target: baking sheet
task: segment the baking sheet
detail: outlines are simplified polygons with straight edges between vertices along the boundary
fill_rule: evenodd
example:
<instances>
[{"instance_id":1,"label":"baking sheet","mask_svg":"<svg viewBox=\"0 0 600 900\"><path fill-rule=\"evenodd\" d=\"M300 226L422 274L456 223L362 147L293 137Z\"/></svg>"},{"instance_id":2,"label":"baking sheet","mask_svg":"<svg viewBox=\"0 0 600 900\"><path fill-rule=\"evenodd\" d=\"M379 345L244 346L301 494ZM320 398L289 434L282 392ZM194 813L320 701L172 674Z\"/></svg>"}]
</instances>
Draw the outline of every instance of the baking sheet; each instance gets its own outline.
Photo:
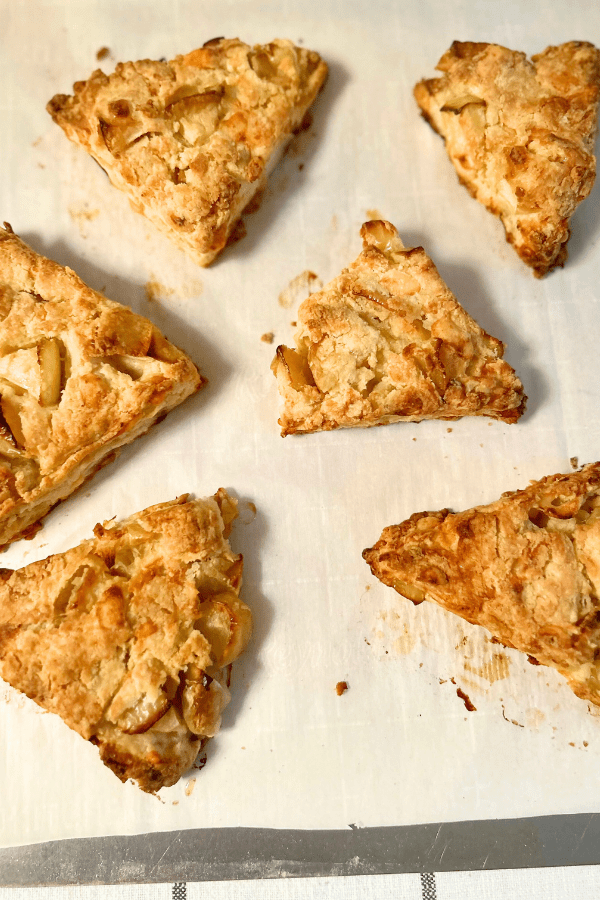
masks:
<instances>
[{"instance_id":1,"label":"baking sheet","mask_svg":"<svg viewBox=\"0 0 600 900\"><path fill-rule=\"evenodd\" d=\"M425 604L416 609L373 579L360 554L377 539L383 527L422 509L463 508L488 501L533 479L599 458L598 359L600 224L597 187L574 217L569 264L542 281L535 280L504 241L502 226L461 188L438 138L420 118L410 92L454 39L491 40L534 54L550 43L582 38L600 44L600 9L585 0L573 4L421 0L214 3L182 0L63 2L0 0L1 214L33 248L76 270L91 286L145 314L195 360L210 384L53 513L33 542L19 542L3 555L3 566L16 567L78 543L99 520L123 516L186 491L204 497L223 485L239 497L241 515L230 542L245 558L244 596L256 617L253 641L233 671L233 696L220 733L206 748L206 765L154 798L120 782L99 763L96 749L9 687L0 687L0 845L7 846L64 838L212 827L343 828L596 811L600 713L574 697L558 675L490 642L482 631ZM313 128L298 136L273 176L260 210L246 219L247 235L210 268L202 271L134 212L87 155L71 145L43 110L48 98L91 74L99 48L108 47L105 72L119 59L170 57L223 34L258 43L282 35L319 51L331 65L330 79L315 107ZM326 282L357 256L361 222L379 213L396 223L406 244L423 244L458 299L486 330L502 340L530 398L527 413L516 427L477 418L282 438L276 423L279 396L269 366L277 342L291 343L299 291L285 289L301 272L312 271ZM456 689L467 693L477 711L468 712ZM334 688L343 679L350 689L340 698ZM260 340L272 330L273 346Z\"/></svg>"}]
</instances>

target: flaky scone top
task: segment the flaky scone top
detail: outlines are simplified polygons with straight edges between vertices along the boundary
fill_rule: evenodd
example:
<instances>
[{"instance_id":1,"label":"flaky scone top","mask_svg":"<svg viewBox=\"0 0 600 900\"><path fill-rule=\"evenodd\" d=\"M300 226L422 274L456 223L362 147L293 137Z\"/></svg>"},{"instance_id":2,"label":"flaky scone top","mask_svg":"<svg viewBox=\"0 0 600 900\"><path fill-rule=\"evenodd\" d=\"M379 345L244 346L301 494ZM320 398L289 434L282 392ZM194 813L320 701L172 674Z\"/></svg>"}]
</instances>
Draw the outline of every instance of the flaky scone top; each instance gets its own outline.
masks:
<instances>
[{"instance_id":1,"label":"flaky scone top","mask_svg":"<svg viewBox=\"0 0 600 900\"><path fill-rule=\"evenodd\" d=\"M444 75L418 83L414 95L426 119L445 139L446 149L461 181L477 199L502 220L508 240L538 278L566 261L570 217L592 188L596 169L594 150L600 94L600 52L590 43L575 41L548 48L528 61L526 54L488 43L454 42L436 66Z\"/></svg>"},{"instance_id":2,"label":"flaky scone top","mask_svg":"<svg viewBox=\"0 0 600 900\"><path fill-rule=\"evenodd\" d=\"M364 250L352 265L323 289L307 298L299 308L295 350L280 345L272 365L284 402L280 423L283 435L354 426L364 426L437 418L456 418L466 415L487 415L511 423L521 416L526 400L522 385L510 365L503 360L504 344L486 333L459 304L422 248L405 249L393 225L385 221L366 222L361 229Z\"/></svg>"},{"instance_id":3,"label":"flaky scone top","mask_svg":"<svg viewBox=\"0 0 600 900\"><path fill-rule=\"evenodd\" d=\"M58 502L70 494L120 447L148 429L155 421L199 388L203 381L189 357L167 341L150 321L89 288L70 270L32 251L9 229L0 231L0 547L22 535Z\"/></svg>"},{"instance_id":4,"label":"flaky scone top","mask_svg":"<svg viewBox=\"0 0 600 900\"><path fill-rule=\"evenodd\" d=\"M557 668L577 695L600 706L600 463L593 463L572 474L549 476L523 490L505 494L497 502L455 514L447 510L414 514L402 524L385 528L378 542L362 554L377 578L417 604L427 599L471 622L485 627L500 642L529 654L540 663Z\"/></svg>"},{"instance_id":5,"label":"flaky scone top","mask_svg":"<svg viewBox=\"0 0 600 900\"><path fill-rule=\"evenodd\" d=\"M87 150L106 171L114 185L127 193L135 210L142 213L202 265L208 265L225 245L238 218L267 175L289 137L299 126L327 76L327 67L318 54L281 39L251 47L240 41L218 38L196 50L167 62L147 60L119 63L110 77L97 69L88 80L74 84L74 95L55 95L46 108L70 139Z\"/></svg>"},{"instance_id":6,"label":"flaky scone top","mask_svg":"<svg viewBox=\"0 0 600 900\"><path fill-rule=\"evenodd\" d=\"M123 781L132 777L144 791L154 791L174 783L191 766L203 741L218 732L222 708L228 703L225 668L242 652L251 632L251 613L239 597L243 557L232 553L227 537L237 512L235 501L222 489L211 499L190 501L185 497L146 509L121 523L96 526L95 537L70 550L15 571L0 570L0 676L48 711L58 714L73 730L99 746L101 758Z\"/></svg>"}]
</instances>

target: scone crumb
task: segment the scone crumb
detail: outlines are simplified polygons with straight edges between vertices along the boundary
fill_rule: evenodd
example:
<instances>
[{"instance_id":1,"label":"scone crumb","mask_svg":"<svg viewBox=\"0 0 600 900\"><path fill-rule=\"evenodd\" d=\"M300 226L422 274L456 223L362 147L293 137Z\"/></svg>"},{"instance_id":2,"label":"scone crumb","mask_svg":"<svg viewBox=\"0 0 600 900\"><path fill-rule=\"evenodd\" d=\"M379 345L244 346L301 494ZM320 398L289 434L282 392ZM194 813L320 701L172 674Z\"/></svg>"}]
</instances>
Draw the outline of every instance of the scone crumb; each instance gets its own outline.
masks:
<instances>
[{"instance_id":1,"label":"scone crumb","mask_svg":"<svg viewBox=\"0 0 600 900\"><path fill-rule=\"evenodd\" d=\"M274 340L274 332L270 331L272 332L267 332L261 335L261 341L266 343L268 344L272 344Z\"/></svg>"},{"instance_id":2,"label":"scone crumb","mask_svg":"<svg viewBox=\"0 0 600 900\"><path fill-rule=\"evenodd\" d=\"M99 62L109 56L110 52L109 48L103 45L96 53L96 58Z\"/></svg>"},{"instance_id":3,"label":"scone crumb","mask_svg":"<svg viewBox=\"0 0 600 900\"><path fill-rule=\"evenodd\" d=\"M477 709L468 696L460 687L457 687L456 692L458 697L463 700L465 707L469 712L478 710Z\"/></svg>"},{"instance_id":4,"label":"scone crumb","mask_svg":"<svg viewBox=\"0 0 600 900\"><path fill-rule=\"evenodd\" d=\"M338 696L342 696L349 688L349 684L345 681L339 681L336 685L336 692Z\"/></svg>"},{"instance_id":5,"label":"scone crumb","mask_svg":"<svg viewBox=\"0 0 600 900\"><path fill-rule=\"evenodd\" d=\"M446 429L447 433L452 433L453 429L450 427L449 427Z\"/></svg>"},{"instance_id":6,"label":"scone crumb","mask_svg":"<svg viewBox=\"0 0 600 900\"><path fill-rule=\"evenodd\" d=\"M577 469L579 467L578 456L574 456L570 458L570 463L573 469Z\"/></svg>"}]
</instances>

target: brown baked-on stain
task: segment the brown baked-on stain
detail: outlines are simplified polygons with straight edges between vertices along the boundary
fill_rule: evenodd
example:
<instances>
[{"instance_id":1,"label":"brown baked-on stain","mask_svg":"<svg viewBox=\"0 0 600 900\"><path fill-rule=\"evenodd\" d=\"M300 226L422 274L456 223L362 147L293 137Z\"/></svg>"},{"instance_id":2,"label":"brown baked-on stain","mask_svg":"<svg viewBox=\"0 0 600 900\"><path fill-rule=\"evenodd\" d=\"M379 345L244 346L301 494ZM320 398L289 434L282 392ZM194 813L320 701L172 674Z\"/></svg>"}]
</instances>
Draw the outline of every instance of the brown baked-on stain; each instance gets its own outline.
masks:
<instances>
[{"instance_id":1,"label":"brown baked-on stain","mask_svg":"<svg viewBox=\"0 0 600 900\"><path fill-rule=\"evenodd\" d=\"M349 688L349 684L345 681L339 681L336 685L336 692L338 696L342 696Z\"/></svg>"},{"instance_id":2,"label":"brown baked-on stain","mask_svg":"<svg viewBox=\"0 0 600 900\"><path fill-rule=\"evenodd\" d=\"M261 335L261 341L266 343L268 344L272 344L274 340L274 332L267 332Z\"/></svg>"},{"instance_id":3,"label":"brown baked-on stain","mask_svg":"<svg viewBox=\"0 0 600 900\"><path fill-rule=\"evenodd\" d=\"M284 308L288 308L300 302L316 291L322 289L322 282L318 275L309 270L305 270L291 280L288 285L280 294L278 299L279 305Z\"/></svg>"},{"instance_id":4,"label":"brown baked-on stain","mask_svg":"<svg viewBox=\"0 0 600 900\"><path fill-rule=\"evenodd\" d=\"M100 61L106 58L110 53L109 47L103 46L96 53L96 58L99 62Z\"/></svg>"},{"instance_id":5,"label":"brown baked-on stain","mask_svg":"<svg viewBox=\"0 0 600 900\"><path fill-rule=\"evenodd\" d=\"M524 728L525 726L522 724L513 719L508 718L506 715L504 705L502 704L501 706L503 718L508 722L518 727Z\"/></svg>"},{"instance_id":6,"label":"brown baked-on stain","mask_svg":"<svg viewBox=\"0 0 600 900\"><path fill-rule=\"evenodd\" d=\"M465 707L469 712L473 711L477 711L477 709L468 696L460 687L457 687L456 693L459 698L463 700Z\"/></svg>"},{"instance_id":7,"label":"brown baked-on stain","mask_svg":"<svg viewBox=\"0 0 600 900\"><path fill-rule=\"evenodd\" d=\"M574 456L570 458L570 463L573 469L577 469L579 467L578 456Z\"/></svg>"}]
</instances>

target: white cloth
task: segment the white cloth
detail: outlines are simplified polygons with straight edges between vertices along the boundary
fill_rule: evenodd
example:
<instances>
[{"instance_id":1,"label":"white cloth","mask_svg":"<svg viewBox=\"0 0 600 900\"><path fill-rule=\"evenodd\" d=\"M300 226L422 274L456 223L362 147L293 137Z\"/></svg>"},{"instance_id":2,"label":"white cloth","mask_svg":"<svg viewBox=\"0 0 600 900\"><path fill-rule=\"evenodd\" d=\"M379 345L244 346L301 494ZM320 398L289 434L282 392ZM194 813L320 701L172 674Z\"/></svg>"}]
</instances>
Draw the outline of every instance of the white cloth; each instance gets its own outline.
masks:
<instances>
[{"instance_id":1,"label":"white cloth","mask_svg":"<svg viewBox=\"0 0 600 900\"><path fill-rule=\"evenodd\" d=\"M8 900L597 900L600 896L600 868L595 866L525 869L440 873L428 876L408 874L314 878L296 878L277 880L232 881L179 884L54 887L0 889L0 898Z\"/></svg>"}]
</instances>

